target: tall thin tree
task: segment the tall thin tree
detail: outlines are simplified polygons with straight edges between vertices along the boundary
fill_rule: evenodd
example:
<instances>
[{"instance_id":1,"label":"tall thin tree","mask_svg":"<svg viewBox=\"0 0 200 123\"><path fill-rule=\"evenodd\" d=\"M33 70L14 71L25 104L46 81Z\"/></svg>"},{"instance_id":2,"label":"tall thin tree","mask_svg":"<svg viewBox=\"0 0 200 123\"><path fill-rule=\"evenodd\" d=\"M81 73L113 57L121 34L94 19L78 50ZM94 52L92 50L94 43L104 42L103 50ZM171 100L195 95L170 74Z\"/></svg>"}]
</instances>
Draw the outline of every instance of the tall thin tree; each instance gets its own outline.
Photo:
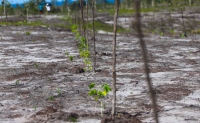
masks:
<instances>
[{"instance_id":1,"label":"tall thin tree","mask_svg":"<svg viewBox=\"0 0 200 123\"><path fill-rule=\"evenodd\" d=\"M117 28L117 22L119 7L119 0L115 0L115 8L114 23L114 30L113 45L113 65L112 63L113 69L112 67L113 71L112 69L113 79L112 89L114 90L112 90L113 92L112 107L112 119L114 119L114 115L116 114L116 44Z\"/></svg>"},{"instance_id":2,"label":"tall thin tree","mask_svg":"<svg viewBox=\"0 0 200 123\"><path fill-rule=\"evenodd\" d=\"M94 44L93 48L94 52L93 50L94 54L93 65L93 72L95 72L96 62L96 48L95 35L94 22L94 16L95 4L95 0L92 0L92 22L93 36L92 35Z\"/></svg>"},{"instance_id":3,"label":"tall thin tree","mask_svg":"<svg viewBox=\"0 0 200 123\"><path fill-rule=\"evenodd\" d=\"M81 12L82 26L82 32L83 30L82 34L84 37L85 39L85 31L84 20L84 16L83 15L84 9L83 5L84 1L82 0L80 0Z\"/></svg>"},{"instance_id":4,"label":"tall thin tree","mask_svg":"<svg viewBox=\"0 0 200 123\"><path fill-rule=\"evenodd\" d=\"M136 28L138 33L138 37L140 41L141 50L144 63L145 70L147 83L149 88L150 96L152 103L154 114L155 119L156 123L159 123L158 119L157 106L156 102L156 98L153 92L153 88L151 82L151 80L149 74L150 72L148 64L147 52L145 42L143 40L143 36L141 26L140 19L141 21L140 14L140 0L135 0L136 17Z\"/></svg>"},{"instance_id":5,"label":"tall thin tree","mask_svg":"<svg viewBox=\"0 0 200 123\"><path fill-rule=\"evenodd\" d=\"M187 37L185 25L183 12L182 7L181 9L182 20L183 26L184 36Z\"/></svg>"},{"instance_id":6,"label":"tall thin tree","mask_svg":"<svg viewBox=\"0 0 200 123\"><path fill-rule=\"evenodd\" d=\"M86 38L87 46L87 50L89 50L89 46L88 37L88 30L89 32L88 25L89 23L88 18L88 1L86 1L86 19L87 17L86 26Z\"/></svg>"}]
</instances>

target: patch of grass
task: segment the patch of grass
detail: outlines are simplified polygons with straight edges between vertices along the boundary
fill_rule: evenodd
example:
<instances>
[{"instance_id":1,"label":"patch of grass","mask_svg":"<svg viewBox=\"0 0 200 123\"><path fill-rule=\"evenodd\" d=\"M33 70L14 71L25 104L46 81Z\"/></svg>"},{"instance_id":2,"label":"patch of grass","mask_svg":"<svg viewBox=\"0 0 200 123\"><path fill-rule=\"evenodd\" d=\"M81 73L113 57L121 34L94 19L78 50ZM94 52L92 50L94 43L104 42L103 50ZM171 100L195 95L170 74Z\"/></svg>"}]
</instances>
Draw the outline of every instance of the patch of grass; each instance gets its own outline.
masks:
<instances>
[{"instance_id":1,"label":"patch of grass","mask_svg":"<svg viewBox=\"0 0 200 123\"><path fill-rule=\"evenodd\" d=\"M60 88L58 88L57 91L58 94L61 94L62 92Z\"/></svg>"},{"instance_id":2,"label":"patch of grass","mask_svg":"<svg viewBox=\"0 0 200 123\"><path fill-rule=\"evenodd\" d=\"M27 32L24 34L29 35L31 34L30 31L25 31Z\"/></svg>"},{"instance_id":3,"label":"patch of grass","mask_svg":"<svg viewBox=\"0 0 200 123\"><path fill-rule=\"evenodd\" d=\"M51 95L51 96L47 99L51 101L54 100L54 96Z\"/></svg>"},{"instance_id":4,"label":"patch of grass","mask_svg":"<svg viewBox=\"0 0 200 123\"><path fill-rule=\"evenodd\" d=\"M37 108L36 105L33 106L34 110L38 109Z\"/></svg>"},{"instance_id":5,"label":"patch of grass","mask_svg":"<svg viewBox=\"0 0 200 123\"><path fill-rule=\"evenodd\" d=\"M69 56L70 61L73 61L73 56Z\"/></svg>"},{"instance_id":6,"label":"patch of grass","mask_svg":"<svg viewBox=\"0 0 200 123\"><path fill-rule=\"evenodd\" d=\"M192 33L195 34L200 34L200 30L192 30Z\"/></svg>"},{"instance_id":7,"label":"patch of grass","mask_svg":"<svg viewBox=\"0 0 200 123\"><path fill-rule=\"evenodd\" d=\"M67 52L64 54L68 56L69 54L69 52Z\"/></svg>"},{"instance_id":8,"label":"patch of grass","mask_svg":"<svg viewBox=\"0 0 200 123\"><path fill-rule=\"evenodd\" d=\"M108 32L113 32L113 26L102 22L100 21L96 21L94 22L95 28L95 30L102 30ZM127 32L130 31L121 27L118 27L117 30L118 33L123 32ZM88 26L91 30L92 28L92 22L90 22Z\"/></svg>"},{"instance_id":9,"label":"patch of grass","mask_svg":"<svg viewBox=\"0 0 200 123\"><path fill-rule=\"evenodd\" d=\"M48 26L48 25L40 21L30 22L29 23L22 21L17 21L15 22L6 22L8 23L4 22L1 22L2 25L17 26L42 26L40 25Z\"/></svg>"},{"instance_id":10,"label":"patch of grass","mask_svg":"<svg viewBox=\"0 0 200 123\"><path fill-rule=\"evenodd\" d=\"M135 9L119 9L119 15L133 15L135 13ZM157 11L157 8L143 8L142 7L141 12L153 12ZM106 9L101 11L101 12L107 13L111 15L114 15L115 13L115 9Z\"/></svg>"},{"instance_id":11,"label":"patch of grass","mask_svg":"<svg viewBox=\"0 0 200 123\"><path fill-rule=\"evenodd\" d=\"M57 27L68 29L71 29L71 24L55 24L52 26Z\"/></svg>"},{"instance_id":12,"label":"patch of grass","mask_svg":"<svg viewBox=\"0 0 200 123\"><path fill-rule=\"evenodd\" d=\"M70 118L71 122L77 122L77 118L73 117Z\"/></svg>"}]
</instances>

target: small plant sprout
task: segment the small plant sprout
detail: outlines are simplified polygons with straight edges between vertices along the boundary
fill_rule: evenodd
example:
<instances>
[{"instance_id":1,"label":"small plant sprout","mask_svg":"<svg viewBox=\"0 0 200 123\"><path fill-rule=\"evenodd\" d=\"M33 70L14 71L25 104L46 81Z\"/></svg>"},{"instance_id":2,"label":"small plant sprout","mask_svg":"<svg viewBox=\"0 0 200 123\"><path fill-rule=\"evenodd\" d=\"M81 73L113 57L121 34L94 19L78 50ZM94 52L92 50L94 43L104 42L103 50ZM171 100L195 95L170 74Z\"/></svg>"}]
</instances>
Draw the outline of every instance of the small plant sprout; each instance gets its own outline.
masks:
<instances>
[{"instance_id":1,"label":"small plant sprout","mask_svg":"<svg viewBox=\"0 0 200 123\"><path fill-rule=\"evenodd\" d=\"M69 52L67 52L64 54L68 56L69 54Z\"/></svg>"},{"instance_id":2,"label":"small plant sprout","mask_svg":"<svg viewBox=\"0 0 200 123\"><path fill-rule=\"evenodd\" d=\"M74 62L73 61L73 56L69 56L70 61Z\"/></svg>"},{"instance_id":3,"label":"small plant sprout","mask_svg":"<svg viewBox=\"0 0 200 123\"><path fill-rule=\"evenodd\" d=\"M85 71L91 71L92 69L92 63L88 58L84 58L84 63L86 66Z\"/></svg>"},{"instance_id":4,"label":"small plant sprout","mask_svg":"<svg viewBox=\"0 0 200 123\"><path fill-rule=\"evenodd\" d=\"M71 122L77 122L77 118L76 117L72 117L70 118Z\"/></svg>"},{"instance_id":5,"label":"small plant sprout","mask_svg":"<svg viewBox=\"0 0 200 123\"><path fill-rule=\"evenodd\" d=\"M159 33L161 34L159 35L164 36L164 33L162 32Z\"/></svg>"},{"instance_id":6,"label":"small plant sprout","mask_svg":"<svg viewBox=\"0 0 200 123\"><path fill-rule=\"evenodd\" d=\"M35 111L37 107L36 106L35 104L33 107Z\"/></svg>"},{"instance_id":7,"label":"small plant sprout","mask_svg":"<svg viewBox=\"0 0 200 123\"><path fill-rule=\"evenodd\" d=\"M20 80L18 80L14 83L17 85L19 85Z\"/></svg>"},{"instance_id":8,"label":"small plant sprout","mask_svg":"<svg viewBox=\"0 0 200 123\"><path fill-rule=\"evenodd\" d=\"M57 88L57 93L60 95L62 93L60 88Z\"/></svg>"},{"instance_id":9,"label":"small plant sprout","mask_svg":"<svg viewBox=\"0 0 200 123\"><path fill-rule=\"evenodd\" d=\"M49 77L48 76L47 81L51 81L51 78Z\"/></svg>"},{"instance_id":10,"label":"small plant sprout","mask_svg":"<svg viewBox=\"0 0 200 123\"><path fill-rule=\"evenodd\" d=\"M35 63L35 66L38 70L38 65L39 64Z\"/></svg>"},{"instance_id":11,"label":"small plant sprout","mask_svg":"<svg viewBox=\"0 0 200 123\"><path fill-rule=\"evenodd\" d=\"M51 96L47 99L51 101L54 100L54 96L51 95Z\"/></svg>"},{"instance_id":12,"label":"small plant sprout","mask_svg":"<svg viewBox=\"0 0 200 123\"><path fill-rule=\"evenodd\" d=\"M109 85L105 84L103 84L99 87L95 87L96 84L94 82L89 85L89 90L88 95L93 97L95 101L98 101L100 98L101 104L101 116L103 117L102 109L106 106L103 106L102 101L103 98L106 97L107 93L111 91L111 89Z\"/></svg>"},{"instance_id":13,"label":"small plant sprout","mask_svg":"<svg viewBox=\"0 0 200 123\"><path fill-rule=\"evenodd\" d=\"M32 34L28 31L27 30L25 34L27 35L29 35Z\"/></svg>"}]
</instances>

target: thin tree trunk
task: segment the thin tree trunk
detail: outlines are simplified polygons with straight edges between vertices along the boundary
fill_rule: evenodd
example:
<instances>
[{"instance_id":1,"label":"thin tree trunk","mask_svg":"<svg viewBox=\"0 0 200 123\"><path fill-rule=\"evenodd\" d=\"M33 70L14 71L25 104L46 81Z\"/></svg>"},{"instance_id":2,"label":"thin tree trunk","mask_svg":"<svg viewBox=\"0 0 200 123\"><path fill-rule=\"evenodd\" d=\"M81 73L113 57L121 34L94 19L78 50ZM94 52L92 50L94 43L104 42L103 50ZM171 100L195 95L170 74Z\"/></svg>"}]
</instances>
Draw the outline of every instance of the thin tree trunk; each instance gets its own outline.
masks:
<instances>
[{"instance_id":1,"label":"thin tree trunk","mask_svg":"<svg viewBox=\"0 0 200 123\"><path fill-rule=\"evenodd\" d=\"M82 36L83 35L82 30L82 23L81 25L82 20L80 19L82 19L82 15L81 2L83 0L79 0L79 4L77 4L77 5L79 9L78 19L79 25L79 32ZM79 5L80 5L80 6L79 7Z\"/></svg>"},{"instance_id":2,"label":"thin tree trunk","mask_svg":"<svg viewBox=\"0 0 200 123\"><path fill-rule=\"evenodd\" d=\"M171 15L171 11L169 11L170 18L170 22L172 33L172 37L174 37L174 32L173 19Z\"/></svg>"},{"instance_id":3,"label":"thin tree trunk","mask_svg":"<svg viewBox=\"0 0 200 123\"><path fill-rule=\"evenodd\" d=\"M163 18L161 16L161 27L162 35L163 37L165 32L164 25Z\"/></svg>"},{"instance_id":4,"label":"thin tree trunk","mask_svg":"<svg viewBox=\"0 0 200 123\"><path fill-rule=\"evenodd\" d=\"M26 22L28 22L28 8L26 8L27 12L27 15Z\"/></svg>"},{"instance_id":5,"label":"thin tree trunk","mask_svg":"<svg viewBox=\"0 0 200 123\"><path fill-rule=\"evenodd\" d=\"M6 21L7 27L8 25L8 19L7 14L7 10L5 9Z\"/></svg>"},{"instance_id":6,"label":"thin tree trunk","mask_svg":"<svg viewBox=\"0 0 200 123\"><path fill-rule=\"evenodd\" d=\"M80 15L81 17L80 10L78 16L77 14L78 18L78 24L79 32L82 36L82 30L81 25L82 27L81 23L81 21L80 17L81 19Z\"/></svg>"},{"instance_id":7,"label":"thin tree trunk","mask_svg":"<svg viewBox=\"0 0 200 123\"><path fill-rule=\"evenodd\" d=\"M86 36L87 46L87 50L89 50L89 46L88 37L88 30L89 32L88 27L88 22L89 24L88 19L88 2L87 0L86 7L86 13L87 19L86 26L87 24L86 31Z\"/></svg>"},{"instance_id":8,"label":"thin tree trunk","mask_svg":"<svg viewBox=\"0 0 200 123\"><path fill-rule=\"evenodd\" d=\"M74 17L74 21L76 25L77 23L77 17L75 13Z\"/></svg>"},{"instance_id":9,"label":"thin tree trunk","mask_svg":"<svg viewBox=\"0 0 200 123\"><path fill-rule=\"evenodd\" d=\"M81 7L81 12L82 24L83 37L85 38L85 32L84 19L83 13L84 9L83 4L83 0L81 0L81 5L80 3Z\"/></svg>"},{"instance_id":10,"label":"thin tree trunk","mask_svg":"<svg viewBox=\"0 0 200 123\"><path fill-rule=\"evenodd\" d=\"M4 15L6 15L6 11L5 0L3 1L4 3Z\"/></svg>"},{"instance_id":11,"label":"thin tree trunk","mask_svg":"<svg viewBox=\"0 0 200 123\"><path fill-rule=\"evenodd\" d=\"M189 5L193 4L192 3L192 0L189 0Z\"/></svg>"},{"instance_id":12,"label":"thin tree trunk","mask_svg":"<svg viewBox=\"0 0 200 123\"><path fill-rule=\"evenodd\" d=\"M149 89L150 95L152 102L152 103L154 114L155 119L156 123L159 123L158 118L157 109L156 98L154 94L153 93L153 88L151 82L150 76L149 75L150 71L148 65L147 52L145 42L143 40L141 25L140 20L140 0L135 0L136 16L136 26L138 33L138 37L140 41L141 50L143 58L145 68L146 78Z\"/></svg>"},{"instance_id":13,"label":"thin tree trunk","mask_svg":"<svg viewBox=\"0 0 200 123\"><path fill-rule=\"evenodd\" d=\"M152 7L155 7L155 2L156 1L152 0Z\"/></svg>"},{"instance_id":14,"label":"thin tree trunk","mask_svg":"<svg viewBox=\"0 0 200 123\"><path fill-rule=\"evenodd\" d=\"M113 86L112 84L113 92L112 107L112 119L114 119L114 115L116 115L116 41L117 25L118 12L119 8L119 0L115 0L115 8L114 23L114 30L113 45L113 66L112 64L113 68L112 72L113 74Z\"/></svg>"},{"instance_id":15,"label":"thin tree trunk","mask_svg":"<svg viewBox=\"0 0 200 123\"><path fill-rule=\"evenodd\" d=\"M95 35L94 22L94 11L95 7L94 9L95 1L96 0L92 0L92 19L93 17L92 22L93 36L93 40L94 44L93 49L94 49L93 53L94 52L93 67L93 72L95 72L96 62L96 48L95 39Z\"/></svg>"},{"instance_id":16,"label":"thin tree trunk","mask_svg":"<svg viewBox=\"0 0 200 123\"><path fill-rule=\"evenodd\" d=\"M181 7L182 20L183 24L184 36L187 37L185 26L184 20L183 11Z\"/></svg>"}]
</instances>

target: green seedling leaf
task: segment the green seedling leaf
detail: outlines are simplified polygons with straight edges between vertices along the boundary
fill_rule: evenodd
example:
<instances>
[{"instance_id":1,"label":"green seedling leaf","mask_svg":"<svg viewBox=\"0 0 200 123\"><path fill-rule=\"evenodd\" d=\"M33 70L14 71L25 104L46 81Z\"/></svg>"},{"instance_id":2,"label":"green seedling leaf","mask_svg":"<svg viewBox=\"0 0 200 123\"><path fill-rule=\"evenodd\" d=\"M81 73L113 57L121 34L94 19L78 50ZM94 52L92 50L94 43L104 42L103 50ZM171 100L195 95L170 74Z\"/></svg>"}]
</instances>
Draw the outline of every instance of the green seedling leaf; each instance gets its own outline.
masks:
<instances>
[{"instance_id":1,"label":"green seedling leaf","mask_svg":"<svg viewBox=\"0 0 200 123\"><path fill-rule=\"evenodd\" d=\"M107 92L104 90L102 93L104 97L107 95Z\"/></svg>"},{"instance_id":2,"label":"green seedling leaf","mask_svg":"<svg viewBox=\"0 0 200 123\"><path fill-rule=\"evenodd\" d=\"M97 90L95 89L91 90L90 90L88 94L90 96L98 95L97 94Z\"/></svg>"},{"instance_id":3,"label":"green seedling leaf","mask_svg":"<svg viewBox=\"0 0 200 123\"><path fill-rule=\"evenodd\" d=\"M85 38L83 37L81 37L81 42L85 42Z\"/></svg>"},{"instance_id":4,"label":"green seedling leaf","mask_svg":"<svg viewBox=\"0 0 200 123\"><path fill-rule=\"evenodd\" d=\"M106 90L106 93L110 92L111 90L110 86L106 84L103 84L102 86L104 90L105 92Z\"/></svg>"},{"instance_id":5,"label":"green seedling leaf","mask_svg":"<svg viewBox=\"0 0 200 123\"><path fill-rule=\"evenodd\" d=\"M102 91L98 91L97 95L100 97L104 97L104 93Z\"/></svg>"},{"instance_id":6,"label":"green seedling leaf","mask_svg":"<svg viewBox=\"0 0 200 123\"><path fill-rule=\"evenodd\" d=\"M89 66L88 69L90 72L92 70L92 66Z\"/></svg>"},{"instance_id":7,"label":"green seedling leaf","mask_svg":"<svg viewBox=\"0 0 200 123\"><path fill-rule=\"evenodd\" d=\"M89 89L91 89L95 87L95 83L94 82L89 85Z\"/></svg>"}]
</instances>

